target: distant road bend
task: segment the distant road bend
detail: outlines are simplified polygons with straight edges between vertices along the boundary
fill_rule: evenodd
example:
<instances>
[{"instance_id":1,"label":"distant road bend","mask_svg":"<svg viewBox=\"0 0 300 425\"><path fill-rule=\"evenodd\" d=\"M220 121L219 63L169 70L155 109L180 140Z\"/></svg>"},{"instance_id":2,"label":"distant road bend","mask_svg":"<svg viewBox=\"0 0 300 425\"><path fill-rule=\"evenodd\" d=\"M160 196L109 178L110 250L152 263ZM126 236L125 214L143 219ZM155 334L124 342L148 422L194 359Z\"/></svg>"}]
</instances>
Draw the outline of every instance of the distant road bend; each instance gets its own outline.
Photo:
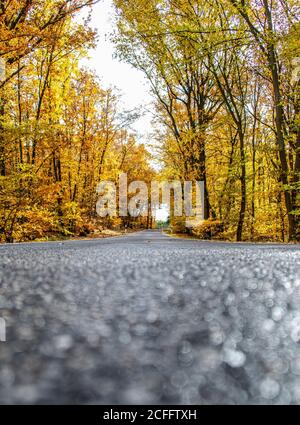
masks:
<instances>
[{"instance_id":1,"label":"distant road bend","mask_svg":"<svg viewBox=\"0 0 300 425\"><path fill-rule=\"evenodd\" d=\"M300 246L215 243L172 238L155 231L145 231L124 237L86 241L70 241L62 243L0 245L0 316L6 320L6 342L0 342L0 403L33 404L158 404L162 403L199 404L255 404L259 403L286 404L300 404Z\"/></svg>"}]
</instances>

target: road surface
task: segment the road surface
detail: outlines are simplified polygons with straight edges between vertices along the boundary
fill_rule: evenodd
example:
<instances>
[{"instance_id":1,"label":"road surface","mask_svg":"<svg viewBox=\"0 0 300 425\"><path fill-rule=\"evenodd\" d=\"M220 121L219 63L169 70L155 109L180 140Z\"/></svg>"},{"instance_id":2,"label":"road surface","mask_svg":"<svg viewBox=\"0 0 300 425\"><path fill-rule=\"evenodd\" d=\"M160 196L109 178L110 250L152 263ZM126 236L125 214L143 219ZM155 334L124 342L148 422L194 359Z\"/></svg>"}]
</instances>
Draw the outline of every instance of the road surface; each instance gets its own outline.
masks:
<instances>
[{"instance_id":1,"label":"road surface","mask_svg":"<svg viewBox=\"0 0 300 425\"><path fill-rule=\"evenodd\" d=\"M0 314L6 321L6 342L0 342L0 403L35 404L174 404L255 404L259 403L286 404L300 403L300 250L298 246L214 243L171 238L156 231L146 231L124 237L98 240L0 246Z\"/></svg>"}]
</instances>

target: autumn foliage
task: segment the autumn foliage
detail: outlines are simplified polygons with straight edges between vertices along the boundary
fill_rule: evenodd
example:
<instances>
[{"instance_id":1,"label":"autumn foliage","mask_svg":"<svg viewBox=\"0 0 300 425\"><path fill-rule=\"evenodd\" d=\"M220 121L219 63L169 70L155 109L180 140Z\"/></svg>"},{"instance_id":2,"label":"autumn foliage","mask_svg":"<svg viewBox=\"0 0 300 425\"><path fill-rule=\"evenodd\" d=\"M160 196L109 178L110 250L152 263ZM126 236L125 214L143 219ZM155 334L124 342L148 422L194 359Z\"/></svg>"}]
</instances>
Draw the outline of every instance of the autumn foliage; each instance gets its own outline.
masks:
<instances>
[{"instance_id":1,"label":"autumn foliage","mask_svg":"<svg viewBox=\"0 0 300 425\"><path fill-rule=\"evenodd\" d=\"M114 0L117 26L112 37L119 57L144 73L152 93L154 114L151 153L162 164L158 174L151 166L149 150L131 132L130 125L136 116L132 113L122 114L118 94L112 89L103 88L94 73L80 66L80 61L96 43L96 33L90 26L88 12L84 21L78 17L82 10L89 11L96 0L0 0L0 58L5 67L0 83L0 240L9 242L57 236L84 235L107 228L152 226L152 219L108 218L101 220L96 216L97 184L102 180L117 181L121 172L128 173L128 181L142 180L149 184L154 179L204 181L204 224L190 230L185 227L185 219L171 217L171 227L177 231L188 232L200 238L214 238L231 240L300 241L300 4L294 0Z\"/></svg>"},{"instance_id":2,"label":"autumn foliage","mask_svg":"<svg viewBox=\"0 0 300 425\"><path fill-rule=\"evenodd\" d=\"M223 238L240 240L300 240L299 218L300 214L299 184L300 167L300 6L298 1L292 0L128 0L116 0L118 30L114 38L120 57L137 68L143 71L150 84L156 100L157 147L165 168L165 174L183 180L203 180L205 185L205 220L223 223Z\"/></svg>"},{"instance_id":3,"label":"autumn foliage","mask_svg":"<svg viewBox=\"0 0 300 425\"><path fill-rule=\"evenodd\" d=\"M0 100L0 239L7 242L76 235L86 235L110 227L119 227L124 224L118 218L100 222L96 216L96 187L101 179L117 180L120 172L127 172L129 180L139 178L141 173L151 176L151 168L148 162L149 155L143 144L138 144L128 129L132 116L121 114L118 95L111 89L103 89L94 73L80 67L80 60L95 43L96 33L90 28L88 16L84 22L76 17L81 9L94 3L86 0L64 1L60 0L0 1L0 55L5 67L5 75L1 77Z\"/></svg>"}]
</instances>

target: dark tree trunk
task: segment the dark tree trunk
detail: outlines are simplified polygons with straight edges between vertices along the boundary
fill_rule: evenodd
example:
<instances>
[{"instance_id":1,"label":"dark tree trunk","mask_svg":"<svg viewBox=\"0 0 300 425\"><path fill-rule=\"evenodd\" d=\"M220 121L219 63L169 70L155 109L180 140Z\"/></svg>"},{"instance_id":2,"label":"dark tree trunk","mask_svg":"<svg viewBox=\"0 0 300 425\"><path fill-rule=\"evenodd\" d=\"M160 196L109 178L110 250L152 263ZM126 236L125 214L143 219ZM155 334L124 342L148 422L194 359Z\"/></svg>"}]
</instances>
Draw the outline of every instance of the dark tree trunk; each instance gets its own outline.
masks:
<instances>
[{"instance_id":1,"label":"dark tree trunk","mask_svg":"<svg viewBox=\"0 0 300 425\"><path fill-rule=\"evenodd\" d=\"M241 200L240 207L239 218L236 237L237 241L242 241L244 220L246 209L246 166L245 159L246 161L245 153L244 138L244 134L242 130L239 131L240 149L241 171L241 175L240 179L241 185Z\"/></svg>"},{"instance_id":2,"label":"dark tree trunk","mask_svg":"<svg viewBox=\"0 0 300 425\"><path fill-rule=\"evenodd\" d=\"M0 173L1 177L6 175L6 171L5 152L5 145L4 128L3 124L4 116L4 99L0 97Z\"/></svg>"},{"instance_id":3,"label":"dark tree trunk","mask_svg":"<svg viewBox=\"0 0 300 425\"><path fill-rule=\"evenodd\" d=\"M268 0L264 0L265 15L268 23L269 34L270 40L267 46L268 61L272 76L272 82L274 95L275 111L276 136L279 153L281 168L280 178L283 186L288 185L288 179L289 169L287 160L284 136L284 111L282 103L280 84L280 80L276 55L273 38L273 29L272 14L268 4ZM291 240L295 238L295 232L294 217L292 213L293 209L292 201L290 192L284 188L285 203L288 215L289 227L289 232L288 239Z\"/></svg>"}]
</instances>

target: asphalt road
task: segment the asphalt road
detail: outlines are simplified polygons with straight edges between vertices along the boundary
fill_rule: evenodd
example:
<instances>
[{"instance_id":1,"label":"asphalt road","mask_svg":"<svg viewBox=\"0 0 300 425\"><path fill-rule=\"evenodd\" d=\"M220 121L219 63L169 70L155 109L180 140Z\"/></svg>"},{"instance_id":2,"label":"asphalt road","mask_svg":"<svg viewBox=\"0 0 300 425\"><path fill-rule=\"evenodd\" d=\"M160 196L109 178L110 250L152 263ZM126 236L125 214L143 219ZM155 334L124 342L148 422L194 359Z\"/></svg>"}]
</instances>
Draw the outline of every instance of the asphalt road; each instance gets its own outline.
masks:
<instances>
[{"instance_id":1,"label":"asphalt road","mask_svg":"<svg viewBox=\"0 0 300 425\"><path fill-rule=\"evenodd\" d=\"M142 404L178 403L205 404L300 404L300 249L296 246L213 243L171 238L153 230L124 237L101 240L0 246L0 314L7 322L7 342L0 342L0 403L35 404Z\"/></svg>"}]
</instances>

